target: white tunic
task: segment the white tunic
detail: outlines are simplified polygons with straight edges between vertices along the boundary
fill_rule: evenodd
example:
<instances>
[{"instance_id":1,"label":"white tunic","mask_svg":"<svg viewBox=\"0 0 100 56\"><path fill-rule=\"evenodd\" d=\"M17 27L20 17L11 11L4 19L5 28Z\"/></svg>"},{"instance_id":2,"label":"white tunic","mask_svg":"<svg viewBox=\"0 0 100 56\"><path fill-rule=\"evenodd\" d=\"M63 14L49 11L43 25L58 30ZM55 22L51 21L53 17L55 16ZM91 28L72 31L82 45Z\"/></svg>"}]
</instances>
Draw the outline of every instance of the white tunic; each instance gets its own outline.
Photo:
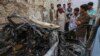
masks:
<instances>
[{"instance_id":1,"label":"white tunic","mask_svg":"<svg viewBox=\"0 0 100 56\"><path fill-rule=\"evenodd\" d=\"M65 13L59 13L58 11L58 22L57 22L60 27L59 30L60 31L64 32L65 22L66 17Z\"/></svg>"},{"instance_id":2,"label":"white tunic","mask_svg":"<svg viewBox=\"0 0 100 56\"><path fill-rule=\"evenodd\" d=\"M44 11L43 14L43 21L46 22L50 22L49 15L48 16L48 11Z\"/></svg>"}]
</instances>

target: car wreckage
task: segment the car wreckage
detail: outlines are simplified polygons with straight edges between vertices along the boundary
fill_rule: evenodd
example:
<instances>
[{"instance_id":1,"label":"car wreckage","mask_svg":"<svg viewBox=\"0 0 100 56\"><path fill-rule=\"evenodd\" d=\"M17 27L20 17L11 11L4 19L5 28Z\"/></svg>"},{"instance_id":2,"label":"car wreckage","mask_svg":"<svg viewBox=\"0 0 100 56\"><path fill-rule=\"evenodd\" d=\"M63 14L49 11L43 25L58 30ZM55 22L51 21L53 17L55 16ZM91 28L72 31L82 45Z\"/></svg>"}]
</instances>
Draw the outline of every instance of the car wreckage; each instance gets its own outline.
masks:
<instances>
[{"instance_id":1,"label":"car wreckage","mask_svg":"<svg viewBox=\"0 0 100 56\"><path fill-rule=\"evenodd\" d=\"M35 23L39 22L38 25L39 23L42 24L42 22L36 21L35 22L32 18L31 22L32 21L36 24L31 24L31 23L27 21L25 17L15 16L17 15L11 15L13 16L8 16L7 19L9 23L5 24L3 28L2 26L2 30L0 34L1 35L0 42L0 56L85 56L86 52L85 54L85 45L80 42L82 41L71 39L67 39L65 38L69 37L64 35L65 33L58 31L59 26L56 26L52 24L47 23L43 26L46 26L46 27L40 27ZM25 21L25 23L16 23L13 21L13 17L16 17L21 19ZM47 25L48 25L49 25L48 28ZM56 27L53 27L54 26Z\"/></svg>"}]
</instances>

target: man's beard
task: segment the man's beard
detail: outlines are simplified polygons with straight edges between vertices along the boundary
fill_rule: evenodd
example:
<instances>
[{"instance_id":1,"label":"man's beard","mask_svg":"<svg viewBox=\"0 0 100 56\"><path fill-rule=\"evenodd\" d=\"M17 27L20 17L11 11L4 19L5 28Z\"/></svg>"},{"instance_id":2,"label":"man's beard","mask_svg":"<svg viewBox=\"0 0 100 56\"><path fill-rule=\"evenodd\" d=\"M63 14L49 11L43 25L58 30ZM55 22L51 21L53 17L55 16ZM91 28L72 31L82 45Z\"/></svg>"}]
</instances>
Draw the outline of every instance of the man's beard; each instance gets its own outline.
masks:
<instances>
[{"instance_id":1,"label":"man's beard","mask_svg":"<svg viewBox=\"0 0 100 56\"><path fill-rule=\"evenodd\" d=\"M51 9L54 9L54 7L51 7Z\"/></svg>"}]
</instances>

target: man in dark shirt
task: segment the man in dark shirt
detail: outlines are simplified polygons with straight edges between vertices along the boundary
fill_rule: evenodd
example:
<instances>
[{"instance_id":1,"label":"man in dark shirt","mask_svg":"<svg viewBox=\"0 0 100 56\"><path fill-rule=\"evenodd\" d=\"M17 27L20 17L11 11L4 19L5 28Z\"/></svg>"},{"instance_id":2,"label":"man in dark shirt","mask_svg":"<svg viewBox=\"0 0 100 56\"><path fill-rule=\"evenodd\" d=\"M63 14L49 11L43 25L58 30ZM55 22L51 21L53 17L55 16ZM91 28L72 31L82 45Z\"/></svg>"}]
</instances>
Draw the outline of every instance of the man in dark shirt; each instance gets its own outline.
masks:
<instances>
[{"instance_id":1,"label":"man in dark shirt","mask_svg":"<svg viewBox=\"0 0 100 56\"><path fill-rule=\"evenodd\" d=\"M77 32L77 37L82 41L86 40L85 39L86 32L87 30L87 26L85 26L89 24L90 17L87 12L88 7L87 4L84 4L80 6L80 15L77 20L77 22L76 22L78 27Z\"/></svg>"},{"instance_id":2,"label":"man in dark shirt","mask_svg":"<svg viewBox=\"0 0 100 56\"><path fill-rule=\"evenodd\" d=\"M72 14L72 12L71 3L68 3L67 5L68 7L65 13L66 13L67 18L70 19L70 18ZM65 31L69 31L68 26L69 26L69 22L66 22L65 27Z\"/></svg>"},{"instance_id":3,"label":"man in dark shirt","mask_svg":"<svg viewBox=\"0 0 100 56\"><path fill-rule=\"evenodd\" d=\"M71 18L69 17L73 14L72 13L71 3L68 3L67 7L68 6L66 13L68 18Z\"/></svg>"},{"instance_id":4,"label":"man in dark shirt","mask_svg":"<svg viewBox=\"0 0 100 56\"><path fill-rule=\"evenodd\" d=\"M55 19L55 12L54 5L55 4L51 3L50 15L50 19L52 23Z\"/></svg>"}]
</instances>

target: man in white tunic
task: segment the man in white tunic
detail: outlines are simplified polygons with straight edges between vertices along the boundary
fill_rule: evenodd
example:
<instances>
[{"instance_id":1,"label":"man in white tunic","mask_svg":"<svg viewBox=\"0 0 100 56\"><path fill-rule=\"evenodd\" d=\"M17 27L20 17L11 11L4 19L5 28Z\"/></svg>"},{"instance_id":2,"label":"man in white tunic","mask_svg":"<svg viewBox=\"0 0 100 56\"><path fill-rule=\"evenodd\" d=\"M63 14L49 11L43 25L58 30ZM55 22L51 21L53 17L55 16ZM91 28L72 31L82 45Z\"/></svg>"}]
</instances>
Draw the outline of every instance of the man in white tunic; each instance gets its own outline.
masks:
<instances>
[{"instance_id":1,"label":"man in white tunic","mask_svg":"<svg viewBox=\"0 0 100 56\"><path fill-rule=\"evenodd\" d=\"M66 21L66 17L65 13L61 7L61 4L58 4L57 7L56 17L57 19L57 24L60 26L59 31L65 32L64 31L64 29Z\"/></svg>"}]
</instances>

